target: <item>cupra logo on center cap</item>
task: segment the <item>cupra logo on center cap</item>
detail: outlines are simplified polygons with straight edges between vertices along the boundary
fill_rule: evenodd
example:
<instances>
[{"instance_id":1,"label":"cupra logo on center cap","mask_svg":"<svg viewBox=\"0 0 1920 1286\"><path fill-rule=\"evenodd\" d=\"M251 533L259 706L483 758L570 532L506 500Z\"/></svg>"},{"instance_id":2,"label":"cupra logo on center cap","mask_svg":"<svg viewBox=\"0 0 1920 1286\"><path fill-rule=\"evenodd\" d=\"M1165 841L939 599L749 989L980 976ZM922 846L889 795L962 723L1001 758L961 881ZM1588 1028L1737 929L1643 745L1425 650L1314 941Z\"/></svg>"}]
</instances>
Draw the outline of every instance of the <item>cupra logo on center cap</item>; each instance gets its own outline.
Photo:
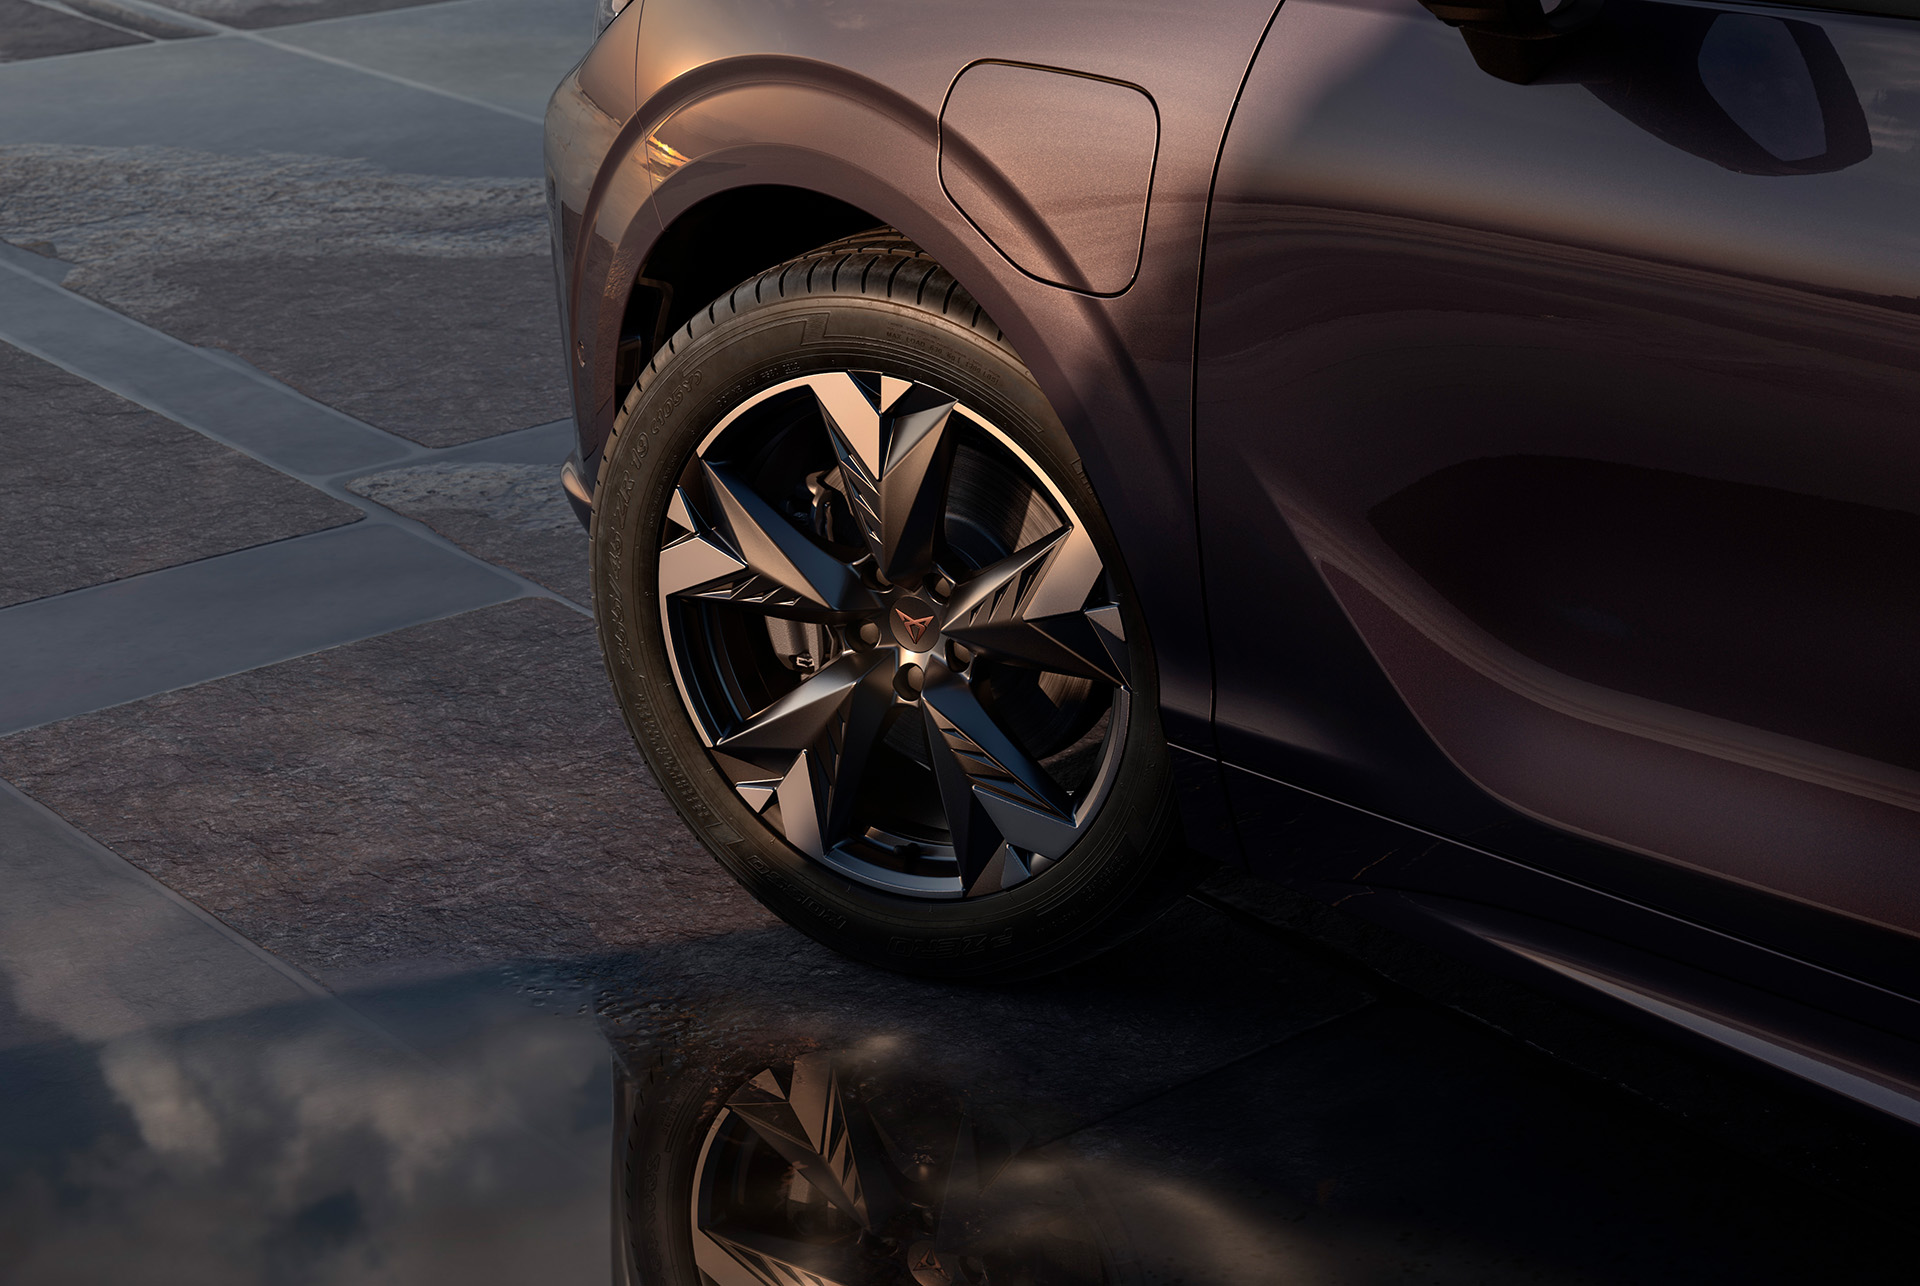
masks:
<instances>
[{"instance_id":1,"label":"cupra logo on center cap","mask_svg":"<svg viewBox=\"0 0 1920 1286\"><path fill-rule=\"evenodd\" d=\"M911 616L904 609L895 608L896 613L907 632L910 642L917 644L934 618L932 614L922 617Z\"/></svg>"}]
</instances>

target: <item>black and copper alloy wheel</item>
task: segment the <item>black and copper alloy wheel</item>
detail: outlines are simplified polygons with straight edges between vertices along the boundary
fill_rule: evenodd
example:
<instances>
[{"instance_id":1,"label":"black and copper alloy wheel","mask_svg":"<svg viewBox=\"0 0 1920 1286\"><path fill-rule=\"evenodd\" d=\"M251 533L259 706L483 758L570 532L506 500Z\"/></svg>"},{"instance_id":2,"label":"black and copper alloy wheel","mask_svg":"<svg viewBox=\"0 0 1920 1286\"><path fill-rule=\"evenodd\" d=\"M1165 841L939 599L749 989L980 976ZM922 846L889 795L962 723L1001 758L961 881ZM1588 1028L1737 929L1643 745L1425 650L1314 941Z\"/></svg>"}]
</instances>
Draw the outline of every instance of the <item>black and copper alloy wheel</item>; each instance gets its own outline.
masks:
<instances>
[{"instance_id":1,"label":"black and copper alloy wheel","mask_svg":"<svg viewBox=\"0 0 1920 1286\"><path fill-rule=\"evenodd\" d=\"M1097 505L1055 416L991 323L939 268L896 235L828 248L743 285L700 315L653 362L628 402L603 466L594 525L596 596L610 671L637 739L685 817L748 888L797 926L841 949L898 967L965 977L1034 972L1086 955L1143 923L1171 888L1163 745L1153 715L1151 661Z\"/></svg>"},{"instance_id":2,"label":"black and copper alloy wheel","mask_svg":"<svg viewBox=\"0 0 1920 1286\"><path fill-rule=\"evenodd\" d=\"M872 372L839 370L801 377L754 395L717 425L681 475L659 556L660 610L678 687L707 745L743 800L802 853L862 883L916 897L953 898L998 893L1040 873L1071 850L1112 785L1128 712L1125 629L1087 526L1009 437L943 389Z\"/></svg>"}]
</instances>

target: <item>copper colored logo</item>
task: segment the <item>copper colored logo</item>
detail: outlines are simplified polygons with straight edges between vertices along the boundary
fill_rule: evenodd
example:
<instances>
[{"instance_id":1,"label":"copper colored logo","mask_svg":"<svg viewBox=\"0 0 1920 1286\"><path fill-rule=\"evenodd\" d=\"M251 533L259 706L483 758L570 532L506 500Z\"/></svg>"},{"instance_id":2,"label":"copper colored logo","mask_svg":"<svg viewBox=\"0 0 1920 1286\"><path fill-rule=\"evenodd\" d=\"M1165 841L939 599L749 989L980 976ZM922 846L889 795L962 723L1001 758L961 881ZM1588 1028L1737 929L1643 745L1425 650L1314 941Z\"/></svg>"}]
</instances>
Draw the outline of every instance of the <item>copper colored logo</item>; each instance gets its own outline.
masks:
<instances>
[{"instance_id":1,"label":"copper colored logo","mask_svg":"<svg viewBox=\"0 0 1920 1286\"><path fill-rule=\"evenodd\" d=\"M934 619L932 615L917 618L908 615L904 610L896 608L896 614L906 629L911 642L918 643L927 627Z\"/></svg>"}]
</instances>

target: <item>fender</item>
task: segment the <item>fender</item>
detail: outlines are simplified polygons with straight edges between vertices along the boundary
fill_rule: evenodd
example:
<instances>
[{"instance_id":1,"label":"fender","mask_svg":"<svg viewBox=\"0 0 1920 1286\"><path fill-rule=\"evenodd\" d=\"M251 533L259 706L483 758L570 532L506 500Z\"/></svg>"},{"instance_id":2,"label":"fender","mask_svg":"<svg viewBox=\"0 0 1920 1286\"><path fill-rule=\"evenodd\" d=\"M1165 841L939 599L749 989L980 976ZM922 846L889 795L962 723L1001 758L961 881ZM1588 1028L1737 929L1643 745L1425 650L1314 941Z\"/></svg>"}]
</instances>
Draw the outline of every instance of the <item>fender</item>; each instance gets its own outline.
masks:
<instances>
[{"instance_id":1,"label":"fender","mask_svg":"<svg viewBox=\"0 0 1920 1286\"><path fill-rule=\"evenodd\" d=\"M1010 2L989 22L937 6L877 7L831 39L772 4L754 5L750 20L697 0L647 0L638 46L635 101L615 154L596 181L574 258L576 299L592 301L593 328L569 327L584 459L602 445L612 424L619 317L652 247L675 220L721 192L759 184L796 188L851 204L914 239L971 291L1007 335L1062 418L1132 570L1160 665L1162 712L1172 741L1212 755L1212 683L1193 506L1191 397L1200 252L1211 174L1237 91L1274 7L1271 0L1171 4L1147 26L1105 23L1097 0L1038 6ZM1139 86L1158 101L1178 100L1161 121L1161 156L1145 226L1139 272L1124 292L1102 298L1035 280L1013 265L958 210L939 181L938 112L962 69L984 57L1064 69ZM950 27L964 20L978 33L968 55L935 67L913 53L925 40L957 47ZM981 161L950 154L992 187Z\"/></svg>"}]
</instances>

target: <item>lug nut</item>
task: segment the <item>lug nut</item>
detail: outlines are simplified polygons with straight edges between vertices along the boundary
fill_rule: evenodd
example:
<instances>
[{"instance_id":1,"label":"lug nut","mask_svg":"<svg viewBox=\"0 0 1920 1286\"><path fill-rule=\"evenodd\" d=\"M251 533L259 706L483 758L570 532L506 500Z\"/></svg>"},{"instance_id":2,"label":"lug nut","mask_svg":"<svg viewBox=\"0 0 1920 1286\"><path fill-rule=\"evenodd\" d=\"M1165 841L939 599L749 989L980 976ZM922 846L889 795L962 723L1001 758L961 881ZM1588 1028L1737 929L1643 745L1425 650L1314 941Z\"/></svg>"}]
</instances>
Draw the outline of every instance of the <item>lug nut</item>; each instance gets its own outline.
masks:
<instances>
[{"instance_id":1,"label":"lug nut","mask_svg":"<svg viewBox=\"0 0 1920 1286\"><path fill-rule=\"evenodd\" d=\"M880 635L879 625L869 622L861 625L858 630L858 637L863 644L871 646L878 643Z\"/></svg>"},{"instance_id":2,"label":"lug nut","mask_svg":"<svg viewBox=\"0 0 1920 1286\"><path fill-rule=\"evenodd\" d=\"M973 658L973 654L969 648L957 642L950 645L949 656L951 666L956 670L964 670L970 663Z\"/></svg>"},{"instance_id":3,"label":"lug nut","mask_svg":"<svg viewBox=\"0 0 1920 1286\"><path fill-rule=\"evenodd\" d=\"M924 689L924 674L919 665L909 664L902 668L899 676L901 687L907 692L917 695Z\"/></svg>"},{"instance_id":4,"label":"lug nut","mask_svg":"<svg viewBox=\"0 0 1920 1286\"><path fill-rule=\"evenodd\" d=\"M951 594L954 588L954 582L942 574L935 581L932 588L935 595L943 598Z\"/></svg>"}]
</instances>

